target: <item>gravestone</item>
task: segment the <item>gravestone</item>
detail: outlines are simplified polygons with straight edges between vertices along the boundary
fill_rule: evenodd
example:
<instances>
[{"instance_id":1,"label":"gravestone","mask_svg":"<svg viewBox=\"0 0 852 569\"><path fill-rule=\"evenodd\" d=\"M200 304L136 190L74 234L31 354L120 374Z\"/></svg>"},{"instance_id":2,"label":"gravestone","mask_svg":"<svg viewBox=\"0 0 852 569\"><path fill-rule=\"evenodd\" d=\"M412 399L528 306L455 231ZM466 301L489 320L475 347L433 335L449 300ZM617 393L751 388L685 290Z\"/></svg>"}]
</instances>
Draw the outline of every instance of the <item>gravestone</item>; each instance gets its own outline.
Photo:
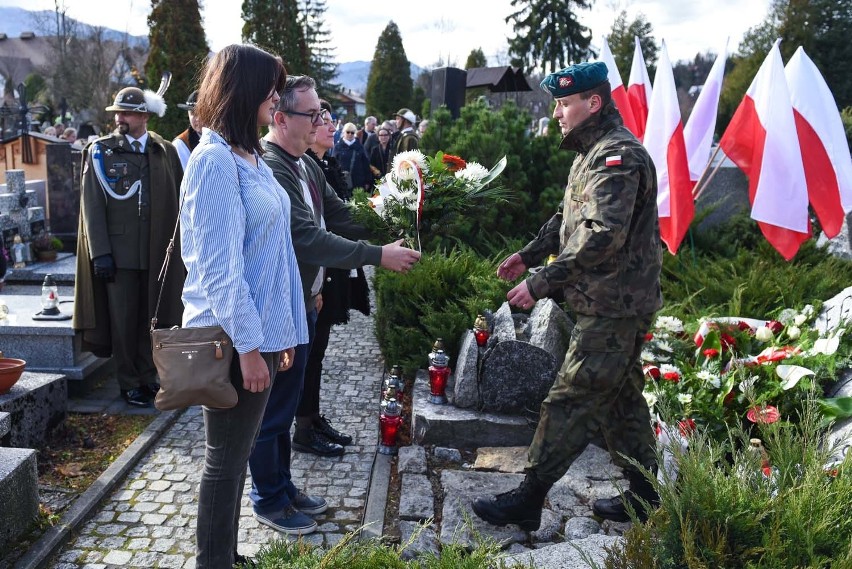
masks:
<instances>
[{"instance_id":1,"label":"gravestone","mask_svg":"<svg viewBox=\"0 0 852 569\"><path fill-rule=\"evenodd\" d=\"M76 240L80 207L80 171L82 151L66 144L53 144L47 146L47 216L50 222L51 232L66 243L66 250L71 250Z\"/></svg>"}]
</instances>

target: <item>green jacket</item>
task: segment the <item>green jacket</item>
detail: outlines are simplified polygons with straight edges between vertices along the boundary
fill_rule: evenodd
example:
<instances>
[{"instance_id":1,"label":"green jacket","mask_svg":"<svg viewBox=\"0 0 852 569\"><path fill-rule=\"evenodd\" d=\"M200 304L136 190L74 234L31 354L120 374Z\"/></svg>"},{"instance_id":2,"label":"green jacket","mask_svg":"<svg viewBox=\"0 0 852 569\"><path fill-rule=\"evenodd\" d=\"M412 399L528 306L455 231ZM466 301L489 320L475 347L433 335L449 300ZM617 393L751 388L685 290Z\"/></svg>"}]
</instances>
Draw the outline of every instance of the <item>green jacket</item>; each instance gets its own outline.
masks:
<instances>
[{"instance_id":1,"label":"green jacket","mask_svg":"<svg viewBox=\"0 0 852 569\"><path fill-rule=\"evenodd\" d=\"M301 276L307 311L313 310L316 301L311 296L311 288L321 267L352 269L367 265L380 265L382 252L381 247L357 240L369 238L369 233L365 228L353 221L349 207L327 183L324 174L315 161L307 157L299 158L293 156L274 143L264 139L264 160L271 169L277 181L287 192L291 202L291 228L293 243ZM300 179L303 175L314 200L319 207L316 215L306 200ZM325 221L325 230L320 223L320 215Z\"/></svg>"},{"instance_id":2,"label":"green jacket","mask_svg":"<svg viewBox=\"0 0 852 569\"><path fill-rule=\"evenodd\" d=\"M109 317L104 281L93 276L92 258L111 253L118 269L148 269L148 280L146 294L150 318L153 314L160 288L157 278L177 219L179 204L179 191L183 171L175 148L156 133L149 131L146 149L148 167L144 177L141 214L137 196L121 202L105 195L95 175L91 143L83 151L80 214L78 237L73 329L83 331L84 348L101 356L108 356L111 352ZM105 172L112 178L118 177L117 194L124 194L125 165L129 184L140 177L138 155L128 156L127 138L115 132L96 140L101 147ZM181 324L183 310L181 295L186 273L180 258L179 232L171 258L158 318L158 328Z\"/></svg>"},{"instance_id":3,"label":"green jacket","mask_svg":"<svg viewBox=\"0 0 852 569\"><path fill-rule=\"evenodd\" d=\"M575 150L577 154L572 167L561 208L541 229L536 238L519 252L528 267L538 264L549 254L558 253L557 259L526 281L532 295L540 299L561 288L567 302L577 314L615 318L621 318L654 313L662 306L660 279L662 252L656 203L657 183L654 165L645 148L624 126L618 110L611 103L572 131L563 140L560 149Z\"/></svg>"}]
</instances>

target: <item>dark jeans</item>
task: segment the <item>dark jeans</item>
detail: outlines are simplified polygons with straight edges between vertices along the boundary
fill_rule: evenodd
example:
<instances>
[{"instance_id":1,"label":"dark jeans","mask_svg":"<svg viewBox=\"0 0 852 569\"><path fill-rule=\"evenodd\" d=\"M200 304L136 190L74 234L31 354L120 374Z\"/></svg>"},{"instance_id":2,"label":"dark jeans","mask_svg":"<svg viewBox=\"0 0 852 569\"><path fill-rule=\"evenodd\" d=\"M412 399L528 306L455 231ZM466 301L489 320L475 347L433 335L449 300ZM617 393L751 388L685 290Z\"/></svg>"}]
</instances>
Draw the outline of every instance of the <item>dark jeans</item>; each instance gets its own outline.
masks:
<instances>
[{"instance_id":1,"label":"dark jeans","mask_svg":"<svg viewBox=\"0 0 852 569\"><path fill-rule=\"evenodd\" d=\"M324 310L319 312L316 323L315 330L305 370L304 377L302 396L296 412L296 417L314 417L320 414L320 392L321 386L322 364L329 342L330 333L333 325L331 316L323 316L327 312Z\"/></svg>"},{"instance_id":2,"label":"dark jeans","mask_svg":"<svg viewBox=\"0 0 852 569\"><path fill-rule=\"evenodd\" d=\"M240 503L245 482L247 462L256 437L271 388L257 394L244 390L238 355L235 353L231 371L232 382L236 388L239 396L237 405L230 409L204 409L206 440L205 464L200 485L196 536L197 540L196 569L231 569L236 554ZM279 353L262 353L263 358L269 367L271 377L278 365Z\"/></svg>"},{"instance_id":3,"label":"dark jeans","mask_svg":"<svg viewBox=\"0 0 852 569\"><path fill-rule=\"evenodd\" d=\"M290 431L301 395L306 363L314 333L317 311L313 310L307 314L309 343L296 346L294 364L289 370L277 373L271 391L255 446L248 461L252 476L252 488L250 495L256 513L269 516L278 516L288 507L297 494L297 490L292 482L290 469L291 455L291 440Z\"/></svg>"}]
</instances>

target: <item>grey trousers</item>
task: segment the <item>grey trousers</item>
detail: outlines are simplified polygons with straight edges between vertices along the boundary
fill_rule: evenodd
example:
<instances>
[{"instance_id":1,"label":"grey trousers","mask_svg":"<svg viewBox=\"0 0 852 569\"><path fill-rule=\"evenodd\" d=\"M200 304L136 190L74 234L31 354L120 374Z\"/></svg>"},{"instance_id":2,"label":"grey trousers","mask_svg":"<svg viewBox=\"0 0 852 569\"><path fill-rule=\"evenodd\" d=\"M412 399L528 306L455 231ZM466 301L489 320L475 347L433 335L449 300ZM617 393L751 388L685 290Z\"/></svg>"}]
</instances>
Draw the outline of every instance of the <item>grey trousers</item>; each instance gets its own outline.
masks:
<instances>
[{"instance_id":1,"label":"grey trousers","mask_svg":"<svg viewBox=\"0 0 852 569\"><path fill-rule=\"evenodd\" d=\"M206 437L205 461L199 491L197 528L196 569L232 569L236 553L241 498L245 483L248 459L255 441L271 389L255 394L244 389L238 356L235 352L231 370L231 379L239 396L238 404L230 409L203 408ZM279 358L279 353L261 353L269 368L270 376L274 380Z\"/></svg>"}]
</instances>

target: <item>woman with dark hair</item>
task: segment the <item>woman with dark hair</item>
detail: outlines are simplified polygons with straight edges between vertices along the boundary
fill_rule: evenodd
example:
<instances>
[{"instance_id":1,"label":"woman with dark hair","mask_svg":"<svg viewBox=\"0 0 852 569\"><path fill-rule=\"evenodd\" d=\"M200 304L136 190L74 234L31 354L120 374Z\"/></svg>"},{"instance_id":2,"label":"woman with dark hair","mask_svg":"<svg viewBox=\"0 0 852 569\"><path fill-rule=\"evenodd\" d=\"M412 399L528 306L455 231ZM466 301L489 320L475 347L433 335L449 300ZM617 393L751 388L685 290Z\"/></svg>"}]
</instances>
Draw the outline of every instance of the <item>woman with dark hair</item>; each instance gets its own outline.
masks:
<instances>
[{"instance_id":1,"label":"woman with dark hair","mask_svg":"<svg viewBox=\"0 0 852 569\"><path fill-rule=\"evenodd\" d=\"M369 291L363 268L349 270L326 267L322 292L322 308L318 314L312 343L305 370L302 396L295 415L296 428L293 440L293 448L299 451L325 456L334 456L344 453L344 446L352 443L352 437L335 429L320 411L320 395L322 363L329 341L332 325L348 323L350 308L355 308L366 315L370 314ZM305 153L321 167L327 182L342 200L347 201L353 193L348 188L341 168L335 157L328 154L334 146L335 127L331 115L331 106L327 101L320 99L320 108L326 112L323 116L323 125L317 128L316 140Z\"/></svg>"},{"instance_id":2,"label":"woman with dark hair","mask_svg":"<svg viewBox=\"0 0 852 569\"><path fill-rule=\"evenodd\" d=\"M372 147L370 158L370 168L372 173L376 179L382 178L387 172L390 149L390 141L392 137L392 132L383 125L377 131L378 144Z\"/></svg>"},{"instance_id":3,"label":"woman with dark hair","mask_svg":"<svg viewBox=\"0 0 852 569\"><path fill-rule=\"evenodd\" d=\"M292 366L294 346L308 342L305 307L290 231L290 200L262 159L257 128L269 125L287 75L282 64L272 55L251 45L231 45L218 52L204 67L195 113L204 127L200 142L189 159L181 188L184 195L180 219L183 261L188 271L183 292L184 308L183 327L221 325L232 340L236 355L230 373L239 397L237 405L229 409L203 408L206 439L205 463L199 490L196 569L228 569L245 559L237 554L237 528L248 459L264 413L274 372Z\"/></svg>"}]
</instances>

